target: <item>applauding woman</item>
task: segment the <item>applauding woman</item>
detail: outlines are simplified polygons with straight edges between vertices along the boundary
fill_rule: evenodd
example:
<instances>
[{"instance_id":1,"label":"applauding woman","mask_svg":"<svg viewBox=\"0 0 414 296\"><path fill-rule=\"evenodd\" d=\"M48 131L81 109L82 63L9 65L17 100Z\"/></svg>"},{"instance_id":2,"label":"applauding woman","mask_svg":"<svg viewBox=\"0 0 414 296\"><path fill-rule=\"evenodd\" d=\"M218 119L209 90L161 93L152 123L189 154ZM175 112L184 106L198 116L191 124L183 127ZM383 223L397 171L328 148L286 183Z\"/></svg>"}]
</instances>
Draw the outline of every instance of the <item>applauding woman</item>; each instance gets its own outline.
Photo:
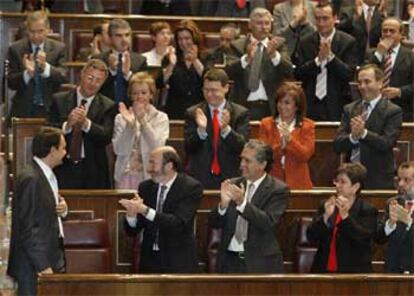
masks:
<instances>
[{"instance_id":1,"label":"applauding woman","mask_svg":"<svg viewBox=\"0 0 414 296\"><path fill-rule=\"evenodd\" d=\"M114 151L117 157L116 159L114 175L115 183L115 187L119 189L137 189L140 182L148 178L148 174L146 170L150 152L157 147L164 146L166 141L169 136L169 121L166 114L156 109L151 103L152 98L155 92L155 84L154 80L149 74L140 72L133 75L129 82L128 93L132 102L132 106L127 108L124 103L119 103L119 114L115 117L114 132L112 140Z\"/></svg>"},{"instance_id":2,"label":"applauding woman","mask_svg":"<svg viewBox=\"0 0 414 296\"><path fill-rule=\"evenodd\" d=\"M274 154L274 163L271 174L287 183L291 189L310 189L313 185L310 176L308 162L314 153L315 145L315 126L313 121L304 117L305 113L305 96L302 87L292 82L284 82L279 88L276 93L275 104L276 108L275 113L275 118L267 117L261 120L259 133L261 139L273 148Z\"/></svg>"}]
</instances>

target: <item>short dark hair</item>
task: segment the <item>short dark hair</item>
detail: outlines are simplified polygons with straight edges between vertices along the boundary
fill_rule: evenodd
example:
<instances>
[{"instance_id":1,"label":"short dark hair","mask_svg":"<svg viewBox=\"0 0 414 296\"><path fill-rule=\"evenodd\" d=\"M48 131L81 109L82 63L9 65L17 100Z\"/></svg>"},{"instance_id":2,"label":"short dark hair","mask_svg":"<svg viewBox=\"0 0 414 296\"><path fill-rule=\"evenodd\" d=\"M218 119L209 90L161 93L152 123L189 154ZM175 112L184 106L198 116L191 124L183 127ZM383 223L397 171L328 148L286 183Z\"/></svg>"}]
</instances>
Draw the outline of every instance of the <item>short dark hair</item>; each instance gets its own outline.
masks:
<instances>
[{"instance_id":1,"label":"short dark hair","mask_svg":"<svg viewBox=\"0 0 414 296\"><path fill-rule=\"evenodd\" d=\"M315 10L318 9L322 9L326 7L330 7L332 12L333 17L334 16L338 15L337 14L336 10L330 1L321 1L315 6Z\"/></svg>"},{"instance_id":2,"label":"short dark hair","mask_svg":"<svg viewBox=\"0 0 414 296\"><path fill-rule=\"evenodd\" d=\"M49 154L52 147L59 148L61 137L63 134L62 130L52 127L42 127L35 135L32 142L32 155L41 158L45 157Z\"/></svg>"},{"instance_id":3,"label":"short dark hair","mask_svg":"<svg viewBox=\"0 0 414 296\"><path fill-rule=\"evenodd\" d=\"M294 101L296 105L297 109L295 117L296 119L296 125L299 126L302 122L306 114L306 98L303 90L301 85L296 82L290 81L284 81L278 88L276 92L275 99L275 118L280 114L277 109L277 105L279 101L286 96L290 96Z\"/></svg>"},{"instance_id":4,"label":"short dark hair","mask_svg":"<svg viewBox=\"0 0 414 296\"><path fill-rule=\"evenodd\" d=\"M340 175L341 174L345 174L350 180L352 184L360 183L360 190L363 186L363 183L365 179L367 172L367 168L366 170L365 166L358 162L354 162L356 163L344 163L338 167L337 171L336 172L336 177Z\"/></svg>"},{"instance_id":5,"label":"short dark hair","mask_svg":"<svg viewBox=\"0 0 414 296\"><path fill-rule=\"evenodd\" d=\"M229 78L226 72L222 69L213 68L209 70L204 74L203 81L207 80L210 81L218 81L220 82L222 86L228 85L229 81Z\"/></svg>"},{"instance_id":6,"label":"short dark hair","mask_svg":"<svg viewBox=\"0 0 414 296\"><path fill-rule=\"evenodd\" d=\"M362 70L363 71L371 69L375 72L374 73L376 81L383 81L384 79L384 74L383 70L380 67L375 64L367 64L362 66L357 70L356 77L357 79L359 74Z\"/></svg>"},{"instance_id":7,"label":"short dark hair","mask_svg":"<svg viewBox=\"0 0 414 296\"><path fill-rule=\"evenodd\" d=\"M182 170L182 165L181 160L178 154L175 150L176 149L164 149L162 153L163 161L163 165L165 165L169 163L172 163L173 167L176 172L181 172Z\"/></svg>"},{"instance_id":8,"label":"short dark hair","mask_svg":"<svg viewBox=\"0 0 414 296\"><path fill-rule=\"evenodd\" d=\"M154 22L150 24L149 31L150 35L155 36L164 29L167 29L171 30L170 24L164 21L160 21L158 22Z\"/></svg>"},{"instance_id":9,"label":"short dark hair","mask_svg":"<svg viewBox=\"0 0 414 296\"><path fill-rule=\"evenodd\" d=\"M273 165L274 160L273 155L273 151L271 147L267 144L261 140L251 139L245 144L244 148L252 149L256 152L255 159L260 163L268 162L266 164L265 171L269 173Z\"/></svg>"},{"instance_id":10,"label":"short dark hair","mask_svg":"<svg viewBox=\"0 0 414 296\"><path fill-rule=\"evenodd\" d=\"M119 19L114 19L109 22L108 32L109 36L111 36L113 35L115 30L122 29L129 29L127 30L131 31L131 29L130 25L126 20L117 18Z\"/></svg>"}]
</instances>

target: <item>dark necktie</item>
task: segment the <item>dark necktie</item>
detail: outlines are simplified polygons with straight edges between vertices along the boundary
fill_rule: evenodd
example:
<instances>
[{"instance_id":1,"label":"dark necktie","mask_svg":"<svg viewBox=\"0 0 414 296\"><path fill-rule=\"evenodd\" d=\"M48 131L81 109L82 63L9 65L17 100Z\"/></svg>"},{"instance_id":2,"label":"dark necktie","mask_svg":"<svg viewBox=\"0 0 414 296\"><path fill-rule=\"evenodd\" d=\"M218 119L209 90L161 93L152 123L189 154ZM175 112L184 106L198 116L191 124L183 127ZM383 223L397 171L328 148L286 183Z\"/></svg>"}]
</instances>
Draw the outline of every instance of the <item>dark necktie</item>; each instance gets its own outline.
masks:
<instances>
[{"instance_id":1,"label":"dark necktie","mask_svg":"<svg viewBox=\"0 0 414 296\"><path fill-rule=\"evenodd\" d=\"M167 187L166 185L161 185L160 193L157 201L156 212L158 213L162 213L163 211L163 206L165 199L165 195ZM159 229L157 229L154 243L154 247L159 250Z\"/></svg>"},{"instance_id":2,"label":"dark necktie","mask_svg":"<svg viewBox=\"0 0 414 296\"><path fill-rule=\"evenodd\" d=\"M370 48L370 37L371 25L373 13L373 7L369 7L367 11L366 23L367 39L366 49L367 53Z\"/></svg>"},{"instance_id":3,"label":"dark necktie","mask_svg":"<svg viewBox=\"0 0 414 296\"><path fill-rule=\"evenodd\" d=\"M124 101L126 95L124 77L123 78L122 66L123 62L122 61L122 53L118 53L118 62L116 74L115 85L115 101L118 103Z\"/></svg>"},{"instance_id":4,"label":"dark necktie","mask_svg":"<svg viewBox=\"0 0 414 296\"><path fill-rule=\"evenodd\" d=\"M342 219L339 213L338 213L335 220L335 224L333 230L332 238L331 239L329 253L327 266L327 270L331 272L335 272L338 270L337 263L336 241L338 228L338 224L342 221Z\"/></svg>"},{"instance_id":5,"label":"dark necktie","mask_svg":"<svg viewBox=\"0 0 414 296\"><path fill-rule=\"evenodd\" d=\"M259 88L261 69L261 67L263 55L262 46L263 46L261 42L260 41L257 45L256 51L252 61L251 62L250 73L249 71L248 87L251 92L255 91Z\"/></svg>"},{"instance_id":6,"label":"dark necktie","mask_svg":"<svg viewBox=\"0 0 414 296\"><path fill-rule=\"evenodd\" d=\"M76 125L72 127L72 135L69 150L69 154L70 158L73 162L77 162L81 160L82 139L83 139L81 127L80 125L76 124ZM87 102L85 99L82 99L80 106L85 106Z\"/></svg>"},{"instance_id":7,"label":"dark necktie","mask_svg":"<svg viewBox=\"0 0 414 296\"><path fill-rule=\"evenodd\" d=\"M40 69L39 64L37 61L37 56L40 50L40 48L36 46L35 52L33 57L35 62L35 67L33 79L34 79L34 87L33 104L36 106L42 106L44 105L43 98L43 92L41 83Z\"/></svg>"},{"instance_id":8,"label":"dark necktie","mask_svg":"<svg viewBox=\"0 0 414 296\"><path fill-rule=\"evenodd\" d=\"M216 107L213 112L213 118L212 122L213 130L213 160L211 166L211 172L215 175L219 175L221 170L218 158L218 148L220 133L220 127L218 115L218 110Z\"/></svg>"}]
</instances>

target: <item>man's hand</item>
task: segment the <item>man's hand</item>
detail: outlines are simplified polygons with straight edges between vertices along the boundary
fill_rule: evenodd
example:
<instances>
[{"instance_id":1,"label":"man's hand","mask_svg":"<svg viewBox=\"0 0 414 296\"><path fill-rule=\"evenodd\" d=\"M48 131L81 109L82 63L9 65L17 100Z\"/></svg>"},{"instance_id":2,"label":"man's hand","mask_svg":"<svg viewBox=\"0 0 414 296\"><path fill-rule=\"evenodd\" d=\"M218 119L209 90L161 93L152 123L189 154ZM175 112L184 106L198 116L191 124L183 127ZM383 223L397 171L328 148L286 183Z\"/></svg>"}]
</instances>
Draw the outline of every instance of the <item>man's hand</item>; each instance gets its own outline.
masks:
<instances>
[{"instance_id":1,"label":"man's hand","mask_svg":"<svg viewBox=\"0 0 414 296\"><path fill-rule=\"evenodd\" d=\"M390 226L392 226L396 224L398 220L398 215L396 205L397 207L398 203L396 200L392 200L389 205L389 220Z\"/></svg>"},{"instance_id":2,"label":"man's hand","mask_svg":"<svg viewBox=\"0 0 414 296\"><path fill-rule=\"evenodd\" d=\"M35 69L35 63L33 59L33 56L28 54L24 54L23 56L23 60L22 60L24 68L28 71L28 74L32 77L33 77Z\"/></svg>"},{"instance_id":3,"label":"man's hand","mask_svg":"<svg viewBox=\"0 0 414 296\"><path fill-rule=\"evenodd\" d=\"M318 58L319 56L319 61L321 62L328 59L328 57L332 54L331 47L331 42L327 40L325 40L320 42L319 51Z\"/></svg>"},{"instance_id":4,"label":"man's hand","mask_svg":"<svg viewBox=\"0 0 414 296\"><path fill-rule=\"evenodd\" d=\"M113 53L111 53L108 58L108 63L109 67L112 71L116 71L117 69L118 61L118 57Z\"/></svg>"},{"instance_id":5,"label":"man's hand","mask_svg":"<svg viewBox=\"0 0 414 296\"><path fill-rule=\"evenodd\" d=\"M231 196L229 187L231 183L229 179L225 179L221 184L220 197L220 207L224 209L226 209L228 206L231 200Z\"/></svg>"},{"instance_id":6,"label":"man's hand","mask_svg":"<svg viewBox=\"0 0 414 296\"><path fill-rule=\"evenodd\" d=\"M363 11L363 0L355 0L355 17L358 18L362 15Z\"/></svg>"},{"instance_id":7,"label":"man's hand","mask_svg":"<svg viewBox=\"0 0 414 296\"><path fill-rule=\"evenodd\" d=\"M124 76L128 76L129 72L130 72L131 64L131 59L129 51L127 51L123 53L123 57L122 70Z\"/></svg>"},{"instance_id":8,"label":"man's hand","mask_svg":"<svg viewBox=\"0 0 414 296\"><path fill-rule=\"evenodd\" d=\"M361 115L359 115L352 118L351 119L350 125L351 127L351 135L353 139L358 140L361 138L364 132L365 128L365 121L363 120Z\"/></svg>"},{"instance_id":9,"label":"man's hand","mask_svg":"<svg viewBox=\"0 0 414 296\"><path fill-rule=\"evenodd\" d=\"M242 204L245 198L245 188L244 184L241 184L239 188L236 184L230 183L229 188L231 198L236 204L238 206Z\"/></svg>"},{"instance_id":10,"label":"man's hand","mask_svg":"<svg viewBox=\"0 0 414 296\"><path fill-rule=\"evenodd\" d=\"M257 43L258 45L258 41L255 39L251 39L251 42L248 44L246 54L247 52L247 58L248 64L252 64L251 63L253 60L256 53L256 50L258 50Z\"/></svg>"},{"instance_id":11,"label":"man's hand","mask_svg":"<svg viewBox=\"0 0 414 296\"><path fill-rule=\"evenodd\" d=\"M387 99L392 99L399 98L401 96L401 92L400 88L394 87L387 87L382 90L382 97L386 98Z\"/></svg>"},{"instance_id":12,"label":"man's hand","mask_svg":"<svg viewBox=\"0 0 414 296\"><path fill-rule=\"evenodd\" d=\"M134 217L138 214L142 214L146 212L147 211L147 207L144 203L143 199L136 193L134 197L130 200L125 199L121 199L119 202L127 211L127 215L130 217Z\"/></svg>"},{"instance_id":13,"label":"man's hand","mask_svg":"<svg viewBox=\"0 0 414 296\"><path fill-rule=\"evenodd\" d=\"M271 59L275 58L277 49L285 42L285 38L277 36L272 36L274 37L270 38L266 48L267 53Z\"/></svg>"},{"instance_id":14,"label":"man's hand","mask_svg":"<svg viewBox=\"0 0 414 296\"><path fill-rule=\"evenodd\" d=\"M201 108L197 108L195 111L195 121L198 127L201 131L205 132L207 127L207 118L205 114L204 113Z\"/></svg>"},{"instance_id":15,"label":"man's hand","mask_svg":"<svg viewBox=\"0 0 414 296\"><path fill-rule=\"evenodd\" d=\"M56 206L56 212L58 216L63 217L63 214L64 216L66 212L67 214L68 207L63 196L59 195L59 202Z\"/></svg>"},{"instance_id":16,"label":"man's hand","mask_svg":"<svg viewBox=\"0 0 414 296\"><path fill-rule=\"evenodd\" d=\"M45 69L47 61L46 60L46 53L43 51L39 51L37 55L36 60L39 66L41 72L43 72Z\"/></svg>"},{"instance_id":17,"label":"man's hand","mask_svg":"<svg viewBox=\"0 0 414 296\"><path fill-rule=\"evenodd\" d=\"M221 119L220 122L220 129L222 130L226 129L229 125L231 118L230 112L226 109L224 109L222 113Z\"/></svg>"},{"instance_id":18,"label":"man's hand","mask_svg":"<svg viewBox=\"0 0 414 296\"><path fill-rule=\"evenodd\" d=\"M39 276L46 274L53 274L53 271L51 267L49 267L45 269L38 273L38 277Z\"/></svg>"},{"instance_id":19,"label":"man's hand","mask_svg":"<svg viewBox=\"0 0 414 296\"><path fill-rule=\"evenodd\" d=\"M385 56L391 48L394 42L394 40L390 38L382 38L378 44L377 45L376 51L383 56Z\"/></svg>"}]
</instances>

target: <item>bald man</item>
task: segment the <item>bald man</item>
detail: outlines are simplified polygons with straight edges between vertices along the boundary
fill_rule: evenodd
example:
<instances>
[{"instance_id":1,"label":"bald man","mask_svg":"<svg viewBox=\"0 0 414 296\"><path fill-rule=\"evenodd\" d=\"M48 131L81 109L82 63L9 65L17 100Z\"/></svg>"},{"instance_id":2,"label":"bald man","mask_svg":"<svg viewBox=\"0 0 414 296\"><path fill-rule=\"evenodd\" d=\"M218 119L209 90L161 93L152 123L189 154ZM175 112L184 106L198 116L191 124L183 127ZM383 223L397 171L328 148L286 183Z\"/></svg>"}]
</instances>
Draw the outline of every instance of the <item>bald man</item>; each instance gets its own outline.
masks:
<instances>
[{"instance_id":1,"label":"bald man","mask_svg":"<svg viewBox=\"0 0 414 296\"><path fill-rule=\"evenodd\" d=\"M197 264L196 245L193 228L195 215L200 203L203 192L202 185L191 177L181 172L181 161L176 151L170 145L154 149L151 154L147 171L152 178L141 183L138 189L138 194L131 200L121 200L120 204L126 208L127 214L124 224L128 236L138 236L143 229L143 240L141 244L141 251L139 273L192 273L197 271Z\"/></svg>"}]
</instances>

